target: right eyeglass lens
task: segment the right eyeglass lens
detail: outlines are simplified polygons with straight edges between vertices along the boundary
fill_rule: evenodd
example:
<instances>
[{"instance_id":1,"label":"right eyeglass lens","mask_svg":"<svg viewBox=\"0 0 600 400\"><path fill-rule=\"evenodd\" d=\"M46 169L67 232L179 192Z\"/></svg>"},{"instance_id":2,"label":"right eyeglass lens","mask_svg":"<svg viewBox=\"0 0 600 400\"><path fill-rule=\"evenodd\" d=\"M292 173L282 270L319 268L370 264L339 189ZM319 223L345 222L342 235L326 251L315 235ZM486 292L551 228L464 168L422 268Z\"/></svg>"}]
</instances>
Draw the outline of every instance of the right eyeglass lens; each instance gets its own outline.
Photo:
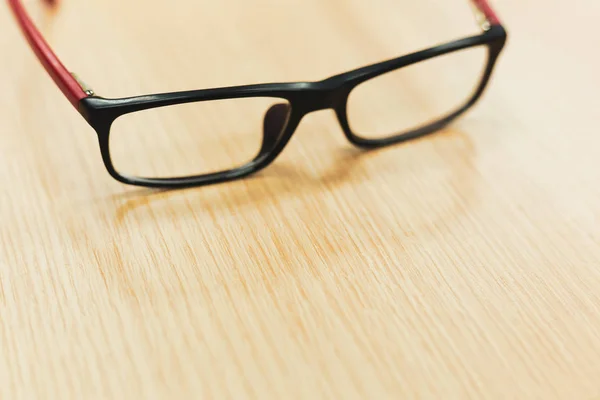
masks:
<instances>
[{"instance_id":1,"label":"right eyeglass lens","mask_svg":"<svg viewBox=\"0 0 600 400\"><path fill-rule=\"evenodd\" d=\"M486 46L477 46L436 57L389 72L360 84L349 95L347 110L349 124L353 133L361 138L377 140L395 136L432 124L457 111L469 101L478 89L488 63L488 50Z\"/></svg>"},{"instance_id":2,"label":"right eyeglass lens","mask_svg":"<svg viewBox=\"0 0 600 400\"><path fill-rule=\"evenodd\" d=\"M156 179L173 178L184 178L228 171L245 166L259 156L272 150L286 126L290 108L286 100L266 97L250 97L181 104L145 110L123 115L114 121L110 131L109 148L112 164L119 174L131 177Z\"/></svg>"}]
</instances>

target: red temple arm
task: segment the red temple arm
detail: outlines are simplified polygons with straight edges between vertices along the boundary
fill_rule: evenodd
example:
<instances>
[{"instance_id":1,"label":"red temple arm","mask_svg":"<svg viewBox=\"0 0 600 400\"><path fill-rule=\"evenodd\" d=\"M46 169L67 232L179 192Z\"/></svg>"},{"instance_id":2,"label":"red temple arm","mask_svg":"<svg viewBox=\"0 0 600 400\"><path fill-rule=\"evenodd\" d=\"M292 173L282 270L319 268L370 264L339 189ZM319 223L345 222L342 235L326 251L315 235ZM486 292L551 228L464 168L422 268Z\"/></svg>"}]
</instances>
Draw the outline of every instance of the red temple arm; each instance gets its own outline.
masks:
<instances>
[{"instance_id":1,"label":"red temple arm","mask_svg":"<svg viewBox=\"0 0 600 400\"><path fill-rule=\"evenodd\" d=\"M20 0L7 0L10 6L22 31L36 55L46 70L70 102L77 108L80 100L88 96L77 81L59 60L31 20L28 15ZM44 0L50 4L54 4L57 0Z\"/></svg>"},{"instance_id":2,"label":"red temple arm","mask_svg":"<svg viewBox=\"0 0 600 400\"><path fill-rule=\"evenodd\" d=\"M474 4L478 9L486 18L490 25L499 25L500 21L496 13L489 4L487 0L473 0Z\"/></svg>"}]
</instances>

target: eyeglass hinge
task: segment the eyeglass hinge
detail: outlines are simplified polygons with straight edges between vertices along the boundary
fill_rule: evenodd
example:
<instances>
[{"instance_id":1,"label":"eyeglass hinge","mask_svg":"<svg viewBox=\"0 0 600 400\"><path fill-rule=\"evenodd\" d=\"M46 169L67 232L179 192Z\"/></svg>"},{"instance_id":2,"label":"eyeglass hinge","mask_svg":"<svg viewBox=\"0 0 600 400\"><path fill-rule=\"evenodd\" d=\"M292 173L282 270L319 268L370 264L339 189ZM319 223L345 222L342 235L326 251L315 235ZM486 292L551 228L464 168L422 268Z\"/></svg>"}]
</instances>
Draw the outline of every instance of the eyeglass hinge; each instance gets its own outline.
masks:
<instances>
[{"instance_id":1,"label":"eyeglass hinge","mask_svg":"<svg viewBox=\"0 0 600 400\"><path fill-rule=\"evenodd\" d=\"M74 73L71 73L71 74L75 80L76 80L87 96L91 97L95 96L95 94L94 90L90 87L83 81Z\"/></svg>"},{"instance_id":2,"label":"eyeglass hinge","mask_svg":"<svg viewBox=\"0 0 600 400\"><path fill-rule=\"evenodd\" d=\"M470 2L476 21L483 31L489 31L491 27L491 24L488 19L484 12L479 8L475 2L476 1L470 1Z\"/></svg>"}]
</instances>

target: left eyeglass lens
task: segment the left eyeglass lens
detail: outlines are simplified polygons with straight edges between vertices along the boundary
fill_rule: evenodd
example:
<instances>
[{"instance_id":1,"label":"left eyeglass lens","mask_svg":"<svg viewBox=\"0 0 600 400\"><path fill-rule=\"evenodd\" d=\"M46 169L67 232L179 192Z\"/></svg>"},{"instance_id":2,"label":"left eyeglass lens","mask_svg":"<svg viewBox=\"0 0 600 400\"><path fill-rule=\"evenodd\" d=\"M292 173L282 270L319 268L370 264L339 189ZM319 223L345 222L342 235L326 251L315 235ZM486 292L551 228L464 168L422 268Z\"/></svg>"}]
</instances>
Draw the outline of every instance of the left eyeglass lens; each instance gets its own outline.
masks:
<instances>
[{"instance_id":1,"label":"left eyeglass lens","mask_svg":"<svg viewBox=\"0 0 600 400\"><path fill-rule=\"evenodd\" d=\"M347 109L349 125L353 133L362 139L373 140L389 138L421 128L441 120L464 107L472 99L481 85L488 63L488 46L477 46L434 57L397 69L369 80L356 87L349 95Z\"/></svg>"},{"instance_id":2,"label":"left eyeglass lens","mask_svg":"<svg viewBox=\"0 0 600 400\"><path fill-rule=\"evenodd\" d=\"M269 111L276 105L285 115L291 109L285 100L265 97L253 97L189 103L151 109L124 115L114 121L110 131L109 148L111 160L116 171L124 176L147 178L182 178L226 171L242 167L257 157L261 152L268 151L285 128L285 121L278 124L272 123L274 113Z\"/></svg>"}]
</instances>

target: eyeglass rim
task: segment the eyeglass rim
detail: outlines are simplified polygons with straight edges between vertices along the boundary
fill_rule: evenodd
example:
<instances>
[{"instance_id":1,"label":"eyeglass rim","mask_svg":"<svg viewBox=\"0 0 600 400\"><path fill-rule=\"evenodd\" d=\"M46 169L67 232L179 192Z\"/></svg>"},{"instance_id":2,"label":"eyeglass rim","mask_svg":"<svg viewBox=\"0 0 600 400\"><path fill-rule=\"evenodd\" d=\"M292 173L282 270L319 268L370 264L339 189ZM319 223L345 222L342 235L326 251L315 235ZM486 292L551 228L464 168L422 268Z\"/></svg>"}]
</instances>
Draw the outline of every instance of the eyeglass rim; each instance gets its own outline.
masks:
<instances>
[{"instance_id":1,"label":"eyeglass rim","mask_svg":"<svg viewBox=\"0 0 600 400\"><path fill-rule=\"evenodd\" d=\"M117 99L109 99L98 97L88 97L81 102L81 113L97 132L105 165L110 174L119 181L128 184L150 187L174 188L218 183L240 178L257 172L270 164L283 149L304 116L312 112L325 109L331 109L335 111L343 131L350 142L362 148L375 148L390 145L423 136L441 129L472 107L482 95L491 77L497 60L506 40L506 33L502 27L494 27L481 35L473 36L341 74L316 82L297 82L250 85L157 94ZM254 160L238 168L220 172L193 176L169 178L143 178L124 175L117 172L112 163L109 142L112 123L118 118L127 114L150 109L197 102L244 98L249 97L281 98L290 104L291 116L280 144L266 157ZM447 54L481 46L488 47L488 60L480 83L472 97L455 111L427 125L398 135L380 139L366 139L353 132L349 125L347 115L347 99L354 88L368 80L398 69Z\"/></svg>"}]
</instances>

